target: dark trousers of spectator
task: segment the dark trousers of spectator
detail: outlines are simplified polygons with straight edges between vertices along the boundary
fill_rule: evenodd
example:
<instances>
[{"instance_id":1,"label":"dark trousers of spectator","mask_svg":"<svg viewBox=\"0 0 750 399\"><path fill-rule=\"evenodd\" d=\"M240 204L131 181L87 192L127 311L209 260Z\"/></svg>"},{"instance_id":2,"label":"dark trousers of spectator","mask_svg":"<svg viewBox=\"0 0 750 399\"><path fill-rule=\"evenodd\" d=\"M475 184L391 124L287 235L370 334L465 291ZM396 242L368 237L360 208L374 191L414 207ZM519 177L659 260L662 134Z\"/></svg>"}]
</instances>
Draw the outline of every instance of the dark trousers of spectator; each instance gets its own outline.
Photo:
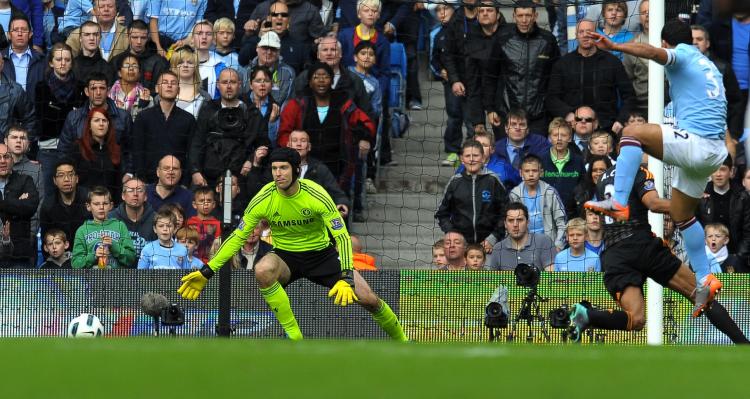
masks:
<instances>
[{"instance_id":1,"label":"dark trousers of spectator","mask_svg":"<svg viewBox=\"0 0 750 399\"><path fill-rule=\"evenodd\" d=\"M45 192L40 194L40 201L49 196L55 195L56 187L54 184L53 179L55 171L55 164L62 158L62 154L57 149L40 149L37 154L37 161L41 164L42 170L42 176L45 186Z\"/></svg>"},{"instance_id":2,"label":"dark trousers of spectator","mask_svg":"<svg viewBox=\"0 0 750 399\"><path fill-rule=\"evenodd\" d=\"M463 142L463 126L466 125L470 137L473 136L473 128L470 124L467 112L467 107L466 98L457 96L453 94L451 86L448 82L443 82L445 105L445 110L447 115L446 128L444 134L445 153L459 153Z\"/></svg>"},{"instance_id":3,"label":"dark trousers of spectator","mask_svg":"<svg viewBox=\"0 0 750 399\"><path fill-rule=\"evenodd\" d=\"M419 66L417 54L419 32L421 20L421 13L412 11L402 22L397 29L397 40L404 45L407 58L406 95L406 100L407 104L412 101L422 102L422 100L419 83Z\"/></svg>"}]
</instances>

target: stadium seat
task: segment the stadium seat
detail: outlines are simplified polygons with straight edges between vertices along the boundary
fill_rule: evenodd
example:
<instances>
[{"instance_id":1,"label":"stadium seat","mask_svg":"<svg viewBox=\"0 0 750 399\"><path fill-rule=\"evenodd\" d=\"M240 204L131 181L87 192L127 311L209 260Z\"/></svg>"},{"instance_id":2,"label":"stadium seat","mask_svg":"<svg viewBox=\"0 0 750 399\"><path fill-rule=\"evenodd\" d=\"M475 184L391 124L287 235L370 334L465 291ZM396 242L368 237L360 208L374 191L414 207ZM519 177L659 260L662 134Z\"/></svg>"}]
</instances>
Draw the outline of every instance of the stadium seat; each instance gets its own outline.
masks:
<instances>
[{"instance_id":1,"label":"stadium seat","mask_svg":"<svg viewBox=\"0 0 750 399\"><path fill-rule=\"evenodd\" d=\"M388 106L392 109L398 109L403 110L405 106L405 81L407 70L407 59L405 49L403 44L396 42L390 44L390 51L391 87L389 93Z\"/></svg>"}]
</instances>

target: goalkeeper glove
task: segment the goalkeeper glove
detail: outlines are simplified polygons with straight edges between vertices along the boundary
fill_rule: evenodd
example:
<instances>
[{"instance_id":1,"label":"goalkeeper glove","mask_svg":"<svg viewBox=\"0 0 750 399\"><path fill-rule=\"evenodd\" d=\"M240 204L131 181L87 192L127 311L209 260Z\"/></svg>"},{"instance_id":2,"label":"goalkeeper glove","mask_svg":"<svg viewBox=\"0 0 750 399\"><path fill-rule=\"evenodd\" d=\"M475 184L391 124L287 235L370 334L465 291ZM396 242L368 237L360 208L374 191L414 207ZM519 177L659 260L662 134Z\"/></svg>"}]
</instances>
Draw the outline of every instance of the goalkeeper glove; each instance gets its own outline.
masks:
<instances>
[{"instance_id":1,"label":"goalkeeper glove","mask_svg":"<svg viewBox=\"0 0 750 399\"><path fill-rule=\"evenodd\" d=\"M184 299L195 300L201 293L208 281L213 275L214 271L207 266L204 266L201 270L192 272L182 277L182 284L177 291Z\"/></svg>"},{"instance_id":2,"label":"goalkeeper glove","mask_svg":"<svg viewBox=\"0 0 750 399\"><path fill-rule=\"evenodd\" d=\"M334 297L334 304L344 306L359 300L355 294L354 289L353 277L350 270L348 270L343 273L342 279L338 281L328 293L328 297Z\"/></svg>"}]
</instances>

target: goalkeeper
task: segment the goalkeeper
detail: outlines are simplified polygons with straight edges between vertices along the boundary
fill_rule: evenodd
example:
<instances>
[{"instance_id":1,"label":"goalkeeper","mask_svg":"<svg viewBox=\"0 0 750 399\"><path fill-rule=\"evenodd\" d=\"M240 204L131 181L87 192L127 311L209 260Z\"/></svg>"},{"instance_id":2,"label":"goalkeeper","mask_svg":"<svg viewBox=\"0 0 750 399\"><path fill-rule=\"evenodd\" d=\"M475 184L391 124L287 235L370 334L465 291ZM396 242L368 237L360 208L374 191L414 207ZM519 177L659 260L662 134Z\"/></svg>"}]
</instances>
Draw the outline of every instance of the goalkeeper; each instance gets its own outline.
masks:
<instances>
[{"instance_id":1,"label":"goalkeeper","mask_svg":"<svg viewBox=\"0 0 750 399\"><path fill-rule=\"evenodd\" d=\"M289 148L280 148L273 151L269 157L274 181L264 186L247 206L242 221L206 266L183 277L181 286L178 291L186 299L196 299L209 279L238 251L261 219L268 220L272 233L274 249L255 264L254 270L263 297L273 311L289 338L293 340L301 340L303 336L290 306L290 301L283 287L302 277L331 289L327 295L333 298L335 304L345 306L357 302L373 315L374 319L391 338L401 341L407 340L399 321L388 305L375 294L364 279L353 269L351 240L344 223L331 197L321 186L309 180L299 179L301 159L297 151ZM331 243L330 234L335 239L336 247Z\"/></svg>"}]
</instances>

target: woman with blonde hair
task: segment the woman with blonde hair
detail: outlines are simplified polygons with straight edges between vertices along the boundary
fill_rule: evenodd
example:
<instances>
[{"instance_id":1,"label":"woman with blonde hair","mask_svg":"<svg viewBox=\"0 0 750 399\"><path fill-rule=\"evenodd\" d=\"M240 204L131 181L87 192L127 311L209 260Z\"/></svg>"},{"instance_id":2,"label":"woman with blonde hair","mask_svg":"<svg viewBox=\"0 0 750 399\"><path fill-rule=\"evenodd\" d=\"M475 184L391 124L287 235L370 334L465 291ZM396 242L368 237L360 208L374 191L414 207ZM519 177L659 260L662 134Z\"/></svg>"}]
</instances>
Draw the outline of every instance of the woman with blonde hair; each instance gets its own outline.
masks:
<instances>
[{"instance_id":1,"label":"woman with blonde hair","mask_svg":"<svg viewBox=\"0 0 750 399\"><path fill-rule=\"evenodd\" d=\"M203 102L212 98L206 92L201 89L201 80L198 67L199 61L197 52L191 46L183 46L175 49L170 58L170 70L178 75L180 88L177 100L177 106L182 109L190 113L196 118Z\"/></svg>"}]
</instances>

